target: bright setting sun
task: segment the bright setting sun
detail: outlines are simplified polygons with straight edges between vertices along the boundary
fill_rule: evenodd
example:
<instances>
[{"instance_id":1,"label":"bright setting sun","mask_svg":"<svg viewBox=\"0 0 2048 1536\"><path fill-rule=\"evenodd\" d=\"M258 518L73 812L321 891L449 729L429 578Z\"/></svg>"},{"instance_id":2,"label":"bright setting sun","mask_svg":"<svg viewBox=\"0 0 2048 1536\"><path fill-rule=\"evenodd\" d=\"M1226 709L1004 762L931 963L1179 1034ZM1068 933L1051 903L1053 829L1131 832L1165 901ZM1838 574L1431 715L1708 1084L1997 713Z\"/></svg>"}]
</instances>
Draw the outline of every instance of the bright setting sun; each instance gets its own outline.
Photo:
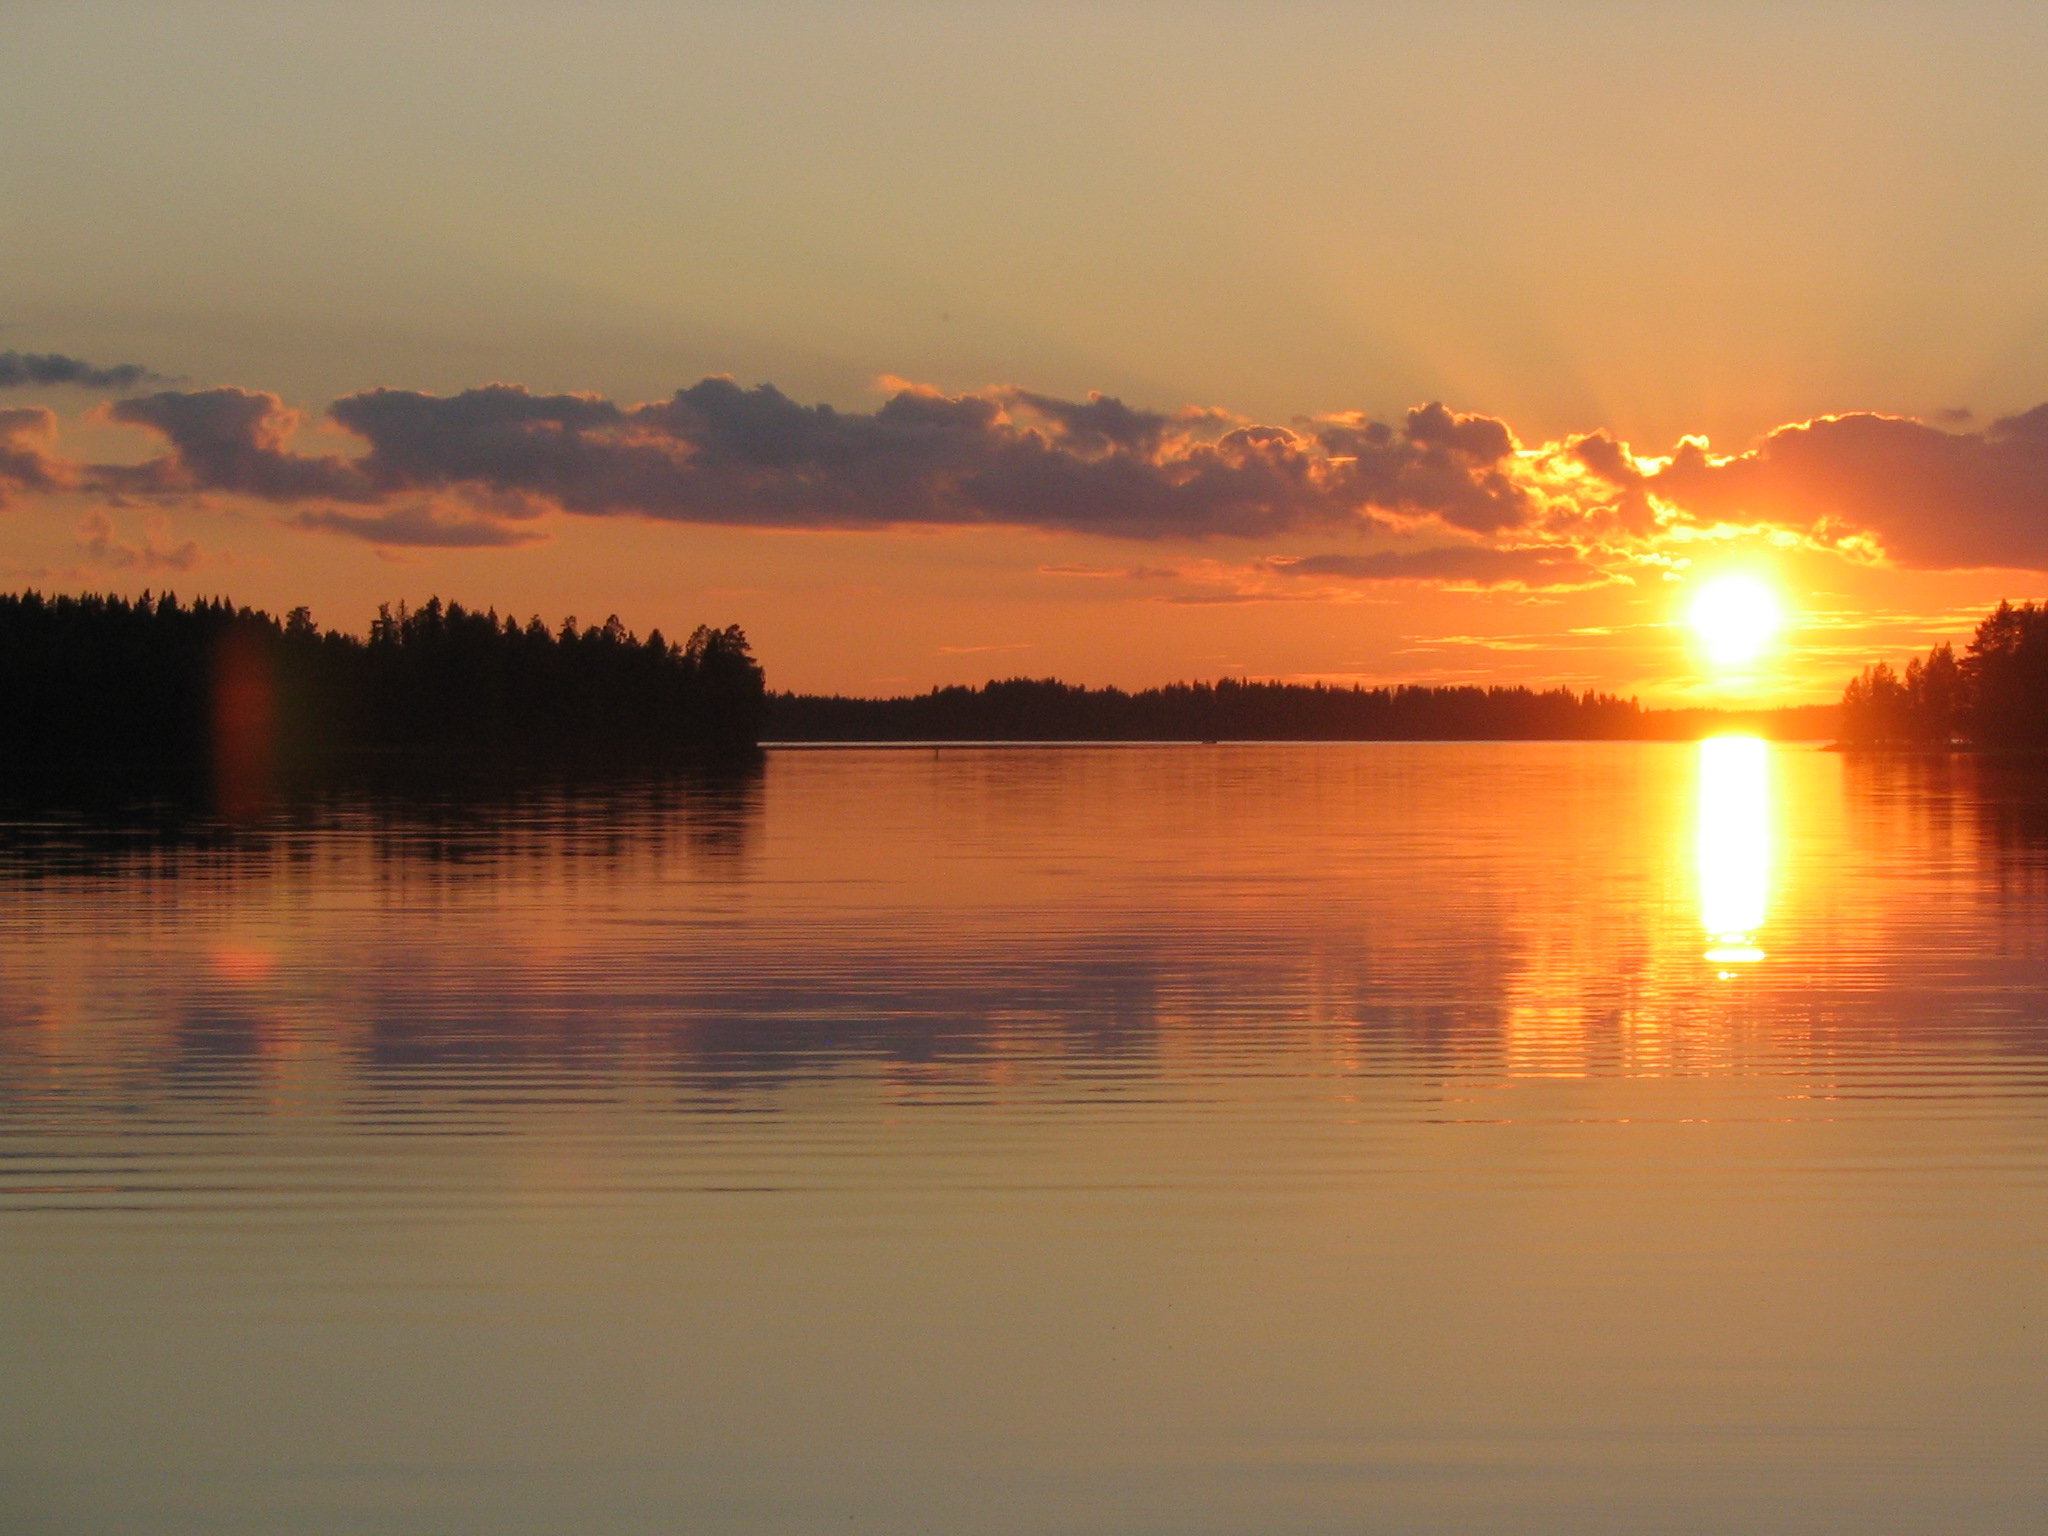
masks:
<instances>
[{"instance_id":1,"label":"bright setting sun","mask_svg":"<svg viewBox=\"0 0 2048 1536\"><path fill-rule=\"evenodd\" d=\"M1769 587L1752 576L1729 576L1712 580L1699 590L1690 607L1690 621L1710 661L1719 666L1739 666L1755 661L1765 650L1783 622L1779 602Z\"/></svg>"}]
</instances>

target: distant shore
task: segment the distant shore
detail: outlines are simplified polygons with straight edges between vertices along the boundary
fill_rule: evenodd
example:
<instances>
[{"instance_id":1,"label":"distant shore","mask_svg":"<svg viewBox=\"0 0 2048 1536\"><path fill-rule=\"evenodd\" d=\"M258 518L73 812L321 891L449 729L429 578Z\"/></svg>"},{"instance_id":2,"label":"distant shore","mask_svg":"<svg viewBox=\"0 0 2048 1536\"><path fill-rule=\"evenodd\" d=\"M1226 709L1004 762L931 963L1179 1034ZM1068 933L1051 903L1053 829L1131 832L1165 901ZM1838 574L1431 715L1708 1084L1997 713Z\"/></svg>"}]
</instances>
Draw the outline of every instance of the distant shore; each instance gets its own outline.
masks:
<instances>
[{"instance_id":1,"label":"distant shore","mask_svg":"<svg viewBox=\"0 0 2048 1536\"><path fill-rule=\"evenodd\" d=\"M1325 741L1687 740L1739 731L1779 740L1824 741L1837 735L1837 706L1815 705L1756 710L1646 709L1635 699L1565 688L1399 686L1374 688L1239 681L1170 684L1134 692L1067 684L1054 679L1011 679L891 698L770 693L763 706L761 732L763 745L1046 745Z\"/></svg>"},{"instance_id":2,"label":"distant shore","mask_svg":"<svg viewBox=\"0 0 2048 1536\"><path fill-rule=\"evenodd\" d=\"M892 739L762 740L760 752L923 751L1014 749L1057 751L1178 748L1191 749L1263 746L1390 746L1522 744L1687 744L1704 738L1688 736L1647 737L1450 737L1139 739L1082 738L1052 739ZM1774 736L1765 739L1787 744L1809 745L1824 751L1859 751L1827 740L1824 736L1802 737ZM1703 734L1738 734L1738 727Z\"/></svg>"}]
</instances>

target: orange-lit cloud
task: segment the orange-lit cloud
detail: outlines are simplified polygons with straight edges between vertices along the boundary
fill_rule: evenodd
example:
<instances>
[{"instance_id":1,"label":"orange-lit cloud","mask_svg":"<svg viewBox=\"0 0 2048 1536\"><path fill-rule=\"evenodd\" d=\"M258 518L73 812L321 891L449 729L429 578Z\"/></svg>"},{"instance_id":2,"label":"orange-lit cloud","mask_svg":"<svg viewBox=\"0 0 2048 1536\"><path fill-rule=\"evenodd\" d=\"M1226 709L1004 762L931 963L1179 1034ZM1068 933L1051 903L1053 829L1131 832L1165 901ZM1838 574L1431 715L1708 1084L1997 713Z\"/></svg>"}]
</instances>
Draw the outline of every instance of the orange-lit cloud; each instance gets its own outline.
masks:
<instances>
[{"instance_id":1,"label":"orange-lit cloud","mask_svg":"<svg viewBox=\"0 0 2048 1536\"><path fill-rule=\"evenodd\" d=\"M174 543L167 518L159 514L147 519L142 539L136 542L119 537L111 518L105 511L96 509L88 513L78 529L77 542L86 563L106 569L189 570L198 564L203 555L197 542L189 539Z\"/></svg>"},{"instance_id":2,"label":"orange-lit cloud","mask_svg":"<svg viewBox=\"0 0 2048 1536\"><path fill-rule=\"evenodd\" d=\"M0 508L22 493L46 493L68 488L74 477L73 468L49 451L56 438L56 419L53 412L41 407L19 407L0 410Z\"/></svg>"},{"instance_id":3,"label":"orange-lit cloud","mask_svg":"<svg viewBox=\"0 0 2048 1536\"><path fill-rule=\"evenodd\" d=\"M1894 562L1930 569L1989 567L2048 569L2048 405L1997 420L1980 432L1951 432L1908 419L1859 412L1780 427L1747 454L1716 461L1699 444L1684 444L1667 466L1647 481L1651 490L1699 516L1763 521L1803 527L1842 525L1873 535Z\"/></svg>"},{"instance_id":4,"label":"orange-lit cloud","mask_svg":"<svg viewBox=\"0 0 2048 1536\"><path fill-rule=\"evenodd\" d=\"M1237 564L1263 576L1234 595L1280 601L1303 580L1560 591L1686 564L1705 540L1751 536L1925 569L2048 568L2048 406L1971 431L1866 413L1781 426L1744 454L1717 457L1697 438L1652 458L1603 431L1525 447L1502 419L1426 404L1389 423L1346 412L1273 426L1211 408L1149 411L1097 393L1077 402L1004 385L955 395L903 382L871 413L802 405L768 384L747 388L721 376L640 405L498 383L445 396L381 388L338 399L326 416L364 447L356 454L299 452L300 415L272 394L230 387L161 391L109 403L104 419L153 433L163 449L139 464L72 464L54 454L54 418L43 408L0 411L0 496L82 489L117 496L229 495L283 507L286 526L358 538L385 548L510 548L548 537L535 520L549 513L770 529L1009 528L1140 541L1268 540ZM1269 545L1306 536L1354 545L1293 554ZM1166 577L1185 570L1140 566L1130 573Z\"/></svg>"}]
</instances>

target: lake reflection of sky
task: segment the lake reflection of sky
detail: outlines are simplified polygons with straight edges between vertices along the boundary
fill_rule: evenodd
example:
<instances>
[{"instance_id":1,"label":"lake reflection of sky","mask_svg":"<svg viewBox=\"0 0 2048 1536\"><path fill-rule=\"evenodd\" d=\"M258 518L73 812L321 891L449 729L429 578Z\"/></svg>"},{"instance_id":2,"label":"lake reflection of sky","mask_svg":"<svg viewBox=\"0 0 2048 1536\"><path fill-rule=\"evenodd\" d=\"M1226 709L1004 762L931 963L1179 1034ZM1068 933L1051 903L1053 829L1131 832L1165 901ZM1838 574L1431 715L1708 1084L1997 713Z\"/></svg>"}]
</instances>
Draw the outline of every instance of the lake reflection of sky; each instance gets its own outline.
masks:
<instances>
[{"instance_id":1,"label":"lake reflection of sky","mask_svg":"<svg viewBox=\"0 0 2048 1536\"><path fill-rule=\"evenodd\" d=\"M1133 1531L2031 1530L2048 1494L2048 1184L2048 795L2010 774L1731 742L773 753L762 774L483 798L335 797L227 829L162 804L141 815L17 805L0 860L0 1529L170 1532Z\"/></svg>"}]
</instances>

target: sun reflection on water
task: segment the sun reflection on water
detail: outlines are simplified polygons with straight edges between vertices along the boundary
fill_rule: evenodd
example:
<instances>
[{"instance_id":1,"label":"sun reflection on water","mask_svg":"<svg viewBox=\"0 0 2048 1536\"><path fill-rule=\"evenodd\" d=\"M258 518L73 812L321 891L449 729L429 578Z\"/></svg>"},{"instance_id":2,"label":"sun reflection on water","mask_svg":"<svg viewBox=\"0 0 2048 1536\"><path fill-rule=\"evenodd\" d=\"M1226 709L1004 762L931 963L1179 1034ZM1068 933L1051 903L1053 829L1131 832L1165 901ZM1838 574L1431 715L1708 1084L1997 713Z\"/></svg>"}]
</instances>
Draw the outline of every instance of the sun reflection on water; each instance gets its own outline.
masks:
<instances>
[{"instance_id":1,"label":"sun reflection on water","mask_svg":"<svg viewBox=\"0 0 2048 1536\"><path fill-rule=\"evenodd\" d=\"M1700 741L1697 851L1702 923L1711 944L1703 958L1724 968L1752 964L1766 958L1756 939L1766 917L1770 863L1768 747L1755 737L1725 736Z\"/></svg>"}]
</instances>

